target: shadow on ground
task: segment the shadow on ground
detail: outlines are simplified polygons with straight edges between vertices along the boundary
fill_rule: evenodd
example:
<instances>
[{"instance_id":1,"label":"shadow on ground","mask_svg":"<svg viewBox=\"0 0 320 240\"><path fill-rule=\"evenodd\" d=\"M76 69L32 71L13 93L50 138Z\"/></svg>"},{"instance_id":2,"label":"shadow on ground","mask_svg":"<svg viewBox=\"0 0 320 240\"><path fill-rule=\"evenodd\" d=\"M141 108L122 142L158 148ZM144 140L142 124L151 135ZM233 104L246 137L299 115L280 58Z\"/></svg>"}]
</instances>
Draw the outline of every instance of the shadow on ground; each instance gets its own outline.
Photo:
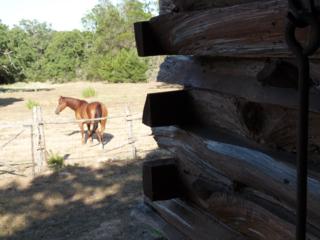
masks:
<instances>
[{"instance_id":1,"label":"shadow on ground","mask_svg":"<svg viewBox=\"0 0 320 240\"><path fill-rule=\"evenodd\" d=\"M83 239L133 239L160 239L152 236L152 232L148 232L145 227L136 223L130 216L130 212L141 200L141 161L134 161L126 164L121 162L108 163L98 168L76 167L68 167L62 171L48 175L35 178L27 187L22 187L17 181L0 188L0 239L6 239Z\"/></svg>"},{"instance_id":2,"label":"shadow on ground","mask_svg":"<svg viewBox=\"0 0 320 240\"><path fill-rule=\"evenodd\" d=\"M105 145L107 144L113 139L114 135L108 133L104 133L103 136L103 144ZM79 134L80 137L81 135L80 130L76 130L71 132L65 135L67 136L71 136L75 134ZM97 137L94 133L93 138L93 139L97 140ZM87 132L86 135L86 142L88 141L87 136Z\"/></svg>"},{"instance_id":3,"label":"shadow on ground","mask_svg":"<svg viewBox=\"0 0 320 240\"><path fill-rule=\"evenodd\" d=\"M51 91L55 89L53 88L10 88L0 87L0 92L32 92L47 91Z\"/></svg>"},{"instance_id":4,"label":"shadow on ground","mask_svg":"<svg viewBox=\"0 0 320 240\"><path fill-rule=\"evenodd\" d=\"M11 98L0 98L0 107L4 107L12 104L16 102L20 102L23 101L23 98L13 98L9 97Z\"/></svg>"}]
</instances>

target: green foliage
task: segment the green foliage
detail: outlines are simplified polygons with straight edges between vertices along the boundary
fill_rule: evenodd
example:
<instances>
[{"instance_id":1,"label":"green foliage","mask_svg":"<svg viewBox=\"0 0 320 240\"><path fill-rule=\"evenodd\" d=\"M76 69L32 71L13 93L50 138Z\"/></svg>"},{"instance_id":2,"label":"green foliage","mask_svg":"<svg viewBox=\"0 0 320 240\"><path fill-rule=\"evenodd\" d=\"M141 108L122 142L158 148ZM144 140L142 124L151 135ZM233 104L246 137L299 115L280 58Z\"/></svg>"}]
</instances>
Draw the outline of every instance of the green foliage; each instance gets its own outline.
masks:
<instances>
[{"instance_id":1,"label":"green foliage","mask_svg":"<svg viewBox=\"0 0 320 240\"><path fill-rule=\"evenodd\" d=\"M11 43L12 42L9 29L8 27L0 22L0 83L12 83L16 81L17 80L21 80L22 76L21 70L21 66L17 65L17 59L13 57L14 51L13 47Z\"/></svg>"},{"instance_id":2,"label":"green foliage","mask_svg":"<svg viewBox=\"0 0 320 240\"><path fill-rule=\"evenodd\" d=\"M64 157L59 155L60 154L56 153L50 152L50 154L47 161L49 168L53 169L53 170L57 171L63 168L64 166Z\"/></svg>"},{"instance_id":3,"label":"green foliage","mask_svg":"<svg viewBox=\"0 0 320 240\"><path fill-rule=\"evenodd\" d=\"M124 0L121 5L115 6L110 1L106 0L101 2L82 20L87 29L94 33L95 39L88 55L88 62L86 71L88 79L101 80L105 80L109 82L137 82L146 80L146 75L149 65L149 61L138 57L135 49L135 45L133 27L134 22L141 21L149 19L152 15L146 4L136 0Z\"/></svg>"},{"instance_id":4,"label":"green foliage","mask_svg":"<svg viewBox=\"0 0 320 240\"><path fill-rule=\"evenodd\" d=\"M71 31L56 32L46 23L41 23L35 20L22 20L19 24L10 29L0 21L0 83L10 83L18 81L43 81L52 80L56 82L70 81L76 79L100 80L110 82L137 82L146 80L146 73L151 63L146 59L139 58L136 53L133 26L134 22L147 20L152 17L152 7L158 1L152 0L144 0L144 2L137 0L122 0L119 4L115 5L109 0L100 0L98 4L82 19L83 24L86 30L81 32L77 30Z\"/></svg>"},{"instance_id":5,"label":"green foliage","mask_svg":"<svg viewBox=\"0 0 320 240\"><path fill-rule=\"evenodd\" d=\"M39 103L33 100L29 99L26 104L26 107L30 110L34 109L32 108L40 105L39 104Z\"/></svg>"},{"instance_id":6,"label":"green foliage","mask_svg":"<svg viewBox=\"0 0 320 240\"><path fill-rule=\"evenodd\" d=\"M85 88L82 92L82 97L87 98L93 97L97 95L97 93L95 89L91 87L87 87L89 88Z\"/></svg>"},{"instance_id":7,"label":"green foliage","mask_svg":"<svg viewBox=\"0 0 320 240\"><path fill-rule=\"evenodd\" d=\"M113 56L109 54L91 59L91 62L89 62L88 77L89 79L104 80L115 83L130 82L140 82L146 80L146 72L148 68L147 61L138 57L135 50L120 50L117 54Z\"/></svg>"},{"instance_id":8,"label":"green foliage","mask_svg":"<svg viewBox=\"0 0 320 240\"><path fill-rule=\"evenodd\" d=\"M85 43L84 39L80 31L76 30L69 32L54 32L52 39L47 48L44 56L45 56L44 64L45 66L44 70L46 78L56 80L56 82L62 82L62 81L75 79L77 77L76 72L80 67L82 63L85 59L84 49Z\"/></svg>"}]
</instances>

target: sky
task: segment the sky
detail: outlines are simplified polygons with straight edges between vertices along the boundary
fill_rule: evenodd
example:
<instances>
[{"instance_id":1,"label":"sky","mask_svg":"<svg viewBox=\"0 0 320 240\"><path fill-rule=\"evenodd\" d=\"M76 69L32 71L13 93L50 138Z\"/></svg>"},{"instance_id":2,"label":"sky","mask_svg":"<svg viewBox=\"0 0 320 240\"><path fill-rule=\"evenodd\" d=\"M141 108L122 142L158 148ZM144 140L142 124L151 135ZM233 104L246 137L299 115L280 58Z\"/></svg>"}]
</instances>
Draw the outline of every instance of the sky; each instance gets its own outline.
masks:
<instances>
[{"instance_id":1,"label":"sky","mask_svg":"<svg viewBox=\"0 0 320 240\"><path fill-rule=\"evenodd\" d=\"M14 24L18 24L21 19L27 19L31 20L35 19L41 22L46 22L52 25L52 28L59 31L64 31L69 30L78 29L82 30L81 18L97 4L99 0L0 0L0 18L3 24L9 25L11 28ZM116 3L120 0L114 0L111 2Z\"/></svg>"}]
</instances>

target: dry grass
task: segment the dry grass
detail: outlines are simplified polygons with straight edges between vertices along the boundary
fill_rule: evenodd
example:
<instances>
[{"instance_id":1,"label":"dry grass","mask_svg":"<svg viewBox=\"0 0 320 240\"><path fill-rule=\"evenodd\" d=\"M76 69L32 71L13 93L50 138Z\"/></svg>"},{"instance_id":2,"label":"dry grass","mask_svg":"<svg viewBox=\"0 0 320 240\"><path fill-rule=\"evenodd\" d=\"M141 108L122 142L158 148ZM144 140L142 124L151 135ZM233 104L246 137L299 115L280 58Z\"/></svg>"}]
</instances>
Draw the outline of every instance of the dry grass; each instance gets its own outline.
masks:
<instances>
[{"instance_id":1,"label":"dry grass","mask_svg":"<svg viewBox=\"0 0 320 240\"><path fill-rule=\"evenodd\" d=\"M26 130L16 139L12 138L22 129L11 129L3 130L0 136L0 147L10 139L14 139L9 145L2 149L0 161L12 164L12 172L2 172L0 163L0 239L88 239L92 240L105 239L126 239L130 240L143 239L159 239L157 230L140 224L129 214L141 200L141 161L128 162L124 161L111 162L104 159L121 159L122 155L117 150L108 151L128 139L126 134L127 124L121 119L108 121L106 131L108 142L104 150L90 144L82 145L78 126L74 124L64 125L50 125L45 127L47 149L59 153L65 160L65 167L57 172L47 172L33 179L29 178L31 170L30 166L24 169L20 177L14 175L20 171L16 163L21 162L30 163L30 133ZM1 98L1 121L12 123L31 121L31 113L25 106L27 99L32 99L41 105L43 112L44 119L48 121L60 121L64 119L74 119L74 112L66 110L58 116L53 113L60 95L81 98L81 93L88 83L79 82L75 83L54 85L36 85L46 90L36 92L24 91L16 91L11 87L9 92L2 87ZM113 84L89 83L100 93L90 101L101 101L107 105L110 115L124 114L124 108L128 103L132 112L142 114L146 93L173 90L173 88L160 88L155 84ZM146 136L136 143L139 149L152 150L157 148L152 136ZM138 122L134 126L134 136L150 133L150 129ZM125 149L129 154L131 148Z\"/></svg>"}]
</instances>

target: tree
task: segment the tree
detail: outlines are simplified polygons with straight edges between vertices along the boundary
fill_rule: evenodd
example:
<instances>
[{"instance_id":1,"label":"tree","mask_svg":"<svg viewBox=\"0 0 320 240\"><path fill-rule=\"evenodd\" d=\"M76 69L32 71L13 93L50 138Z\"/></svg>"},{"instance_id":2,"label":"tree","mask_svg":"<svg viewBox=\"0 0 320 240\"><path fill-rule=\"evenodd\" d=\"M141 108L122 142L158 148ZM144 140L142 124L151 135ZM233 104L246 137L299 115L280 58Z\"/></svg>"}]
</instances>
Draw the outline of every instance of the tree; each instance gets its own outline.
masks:
<instances>
[{"instance_id":1,"label":"tree","mask_svg":"<svg viewBox=\"0 0 320 240\"><path fill-rule=\"evenodd\" d=\"M148 61L146 60L139 59L135 50L135 44L133 28L133 22L146 20L152 17L152 13L148 11L148 8L146 4L136 0L126 0L121 3L123 4L114 5L108 0L103 0L96 6L92 10L88 15L83 18L83 23L87 30L92 32L94 40L92 43L92 47L89 53L87 68L88 76L94 79L104 79L110 81L144 81L146 78L145 74L148 68ZM118 62L127 63L131 62L134 60L136 64L130 65L130 68L124 70L124 65L118 64ZM125 58L128 58L126 62Z\"/></svg>"},{"instance_id":2,"label":"tree","mask_svg":"<svg viewBox=\"0 0 320 240\"><path fill-rule=\"evenodd\" d=\"M55 32L51 41L46 50L44 55L45 59L44 63L45 67L45 76L50 79L54 79L59 81L63 81L70 80L76 78L76 74L77 70L81 68L81 64L85 59L85 53L84 49L86 44L85 39L80 31L74 30L75 31L63 32Z\"/></svg>"},{"instance_id":3,"label":"tree","mask_svg":"<svg viewBox=\"0 0 320 240\"><path fill-rule=\"evenodd\" d=\"M21 66L17 63L17 58L15 57L15 53L12 45L12 41L8 27L0 22L0 82L3 83L11 83L15 81L17 79L22 79L23 77Z\"/></svg>"},{"instance_id":4,"label":"tree","mask_svg":"<svg viewBox=\"0 0 320 240\"><path fill-rule=\"evenodd\" d=\"M123 0L120 4L116 5L112 4L109 0L101 0L82 20L86 30L82 32L76 30L72 31L58 32L53 30L49 24L39 22L36 20L23 20L11 29L0 22L0 79L1 83L9 83L17 81L44 81L49 80L60 81L68 81L76 78L102 80L113 82L131 82L144 81L146 78L146 72L150 64L149 59L143 59L138 57L135 49L135 43L133 29L133 22L146 20L152 17L152 3L156 0L148 0L148 2L143 2L136 0Z\"/></svg>"}]
</instances>

